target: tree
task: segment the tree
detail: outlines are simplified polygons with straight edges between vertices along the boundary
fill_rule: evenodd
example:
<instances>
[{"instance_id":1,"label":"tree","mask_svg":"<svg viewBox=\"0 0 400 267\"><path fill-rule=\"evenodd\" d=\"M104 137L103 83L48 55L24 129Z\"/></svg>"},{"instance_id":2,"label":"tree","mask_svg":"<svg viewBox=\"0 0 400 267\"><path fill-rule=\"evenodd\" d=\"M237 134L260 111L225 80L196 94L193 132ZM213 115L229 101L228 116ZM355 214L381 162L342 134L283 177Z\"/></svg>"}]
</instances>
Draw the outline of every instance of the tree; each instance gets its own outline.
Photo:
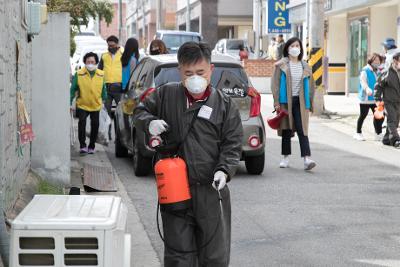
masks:
<instances>
[{"instance_id":1,"label":"tree","mask_svg":"<svg viewBox=\"0 0 400 267\"><path fill-rule=\"evenodd\" d=\"M48 0L47 5L49 12L66 12L70 13L71 21L71 50L70 52L72 56L76 47L73 38L80 30L80 26L84 25L88 25L90 18L94 18L99 17L100 22L103 18L108 25L112 22L113 16L113 7L109 0L84 0L86 1L78 0Z\"/></svg>"}]
</instances>

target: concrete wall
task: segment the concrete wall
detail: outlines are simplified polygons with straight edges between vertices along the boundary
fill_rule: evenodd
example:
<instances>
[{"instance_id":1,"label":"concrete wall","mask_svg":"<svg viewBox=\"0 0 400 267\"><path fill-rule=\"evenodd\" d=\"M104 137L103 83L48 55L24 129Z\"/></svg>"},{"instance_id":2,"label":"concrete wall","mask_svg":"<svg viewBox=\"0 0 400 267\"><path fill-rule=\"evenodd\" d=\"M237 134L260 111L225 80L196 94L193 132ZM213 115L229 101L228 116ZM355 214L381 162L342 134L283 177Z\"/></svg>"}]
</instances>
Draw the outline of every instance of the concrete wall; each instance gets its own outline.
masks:
<instances>
[{"instance_id":1,"label":"concrete wall","mask_svg":"<svg viewBox=\"0 0 400 267\"><path fill-rule=\"evenodd\" d=\"M347 15L339 15L341 16L329 17L328 22L329 27L327 39L327 55L329 59L330 66L328 76L328 93L336 93L345 91L346 83L346 68L341 65L336 64L345 64L346 62L348 50L347 21Z\"/></svg>"},{"instance_id":2,"label":"concrete wall","mask_svg":"<svg viewBox=\"0 0 400 267\"><path fill-rule=\"evenodd\" d=\"M33 70L32 87L33 85L32 102L32 122L34 130L36 134L36 139L32 144L32 168L41 176L51 182L55 183L68 184L70 181L70 127L69 104L69 17L67 13L50 13L48 23L42 27L41 34L34 39L33 44L33 59L32 57Z\"/></svg>"},{"instance_id":3,"label":"concrete wall","mask_svg":"<svg viewBox=\"0 0 400 267\"><path fill-rule=\"evenodd\" d=\"M17 123L16 86L16 62L17 42L19 47L19 76L21 89L24 97L26 107L29 114L31 109L31 43L27 43L27 34L26 30L22 25L22 16L21 1L0 0L0 68L0 201L5 201L5 205L8 209L14 202L23 182L25 179L30 168L30 145L23 146L23 155L19 157L16 151L18 146L17 137L18 126Z\"/></svg>"},{"instance_id":4,"label":"concrete wall","mask_svg":"<svg viewBox=\"0 0 400 267\"><path fill-rule=\"evenodd\" d=\"M369 54L372 54L374 52L381 53L383 52L381 43L385 38L390 37L396 39L397 35L397 22L398 10L397 6L390 6L388 7L372 7L370 13L370 45Z\"/></svg>"},{"instance_id":5,"label":"concrete wall","mask_svg":"<svg viewBox=\"0 0 400 267\"><path fill-rule=\"evenodd\" d=\"M253 0L218 0L218 15L221 16L252 16L253 14Z\"/></svg>"}]
</instances>

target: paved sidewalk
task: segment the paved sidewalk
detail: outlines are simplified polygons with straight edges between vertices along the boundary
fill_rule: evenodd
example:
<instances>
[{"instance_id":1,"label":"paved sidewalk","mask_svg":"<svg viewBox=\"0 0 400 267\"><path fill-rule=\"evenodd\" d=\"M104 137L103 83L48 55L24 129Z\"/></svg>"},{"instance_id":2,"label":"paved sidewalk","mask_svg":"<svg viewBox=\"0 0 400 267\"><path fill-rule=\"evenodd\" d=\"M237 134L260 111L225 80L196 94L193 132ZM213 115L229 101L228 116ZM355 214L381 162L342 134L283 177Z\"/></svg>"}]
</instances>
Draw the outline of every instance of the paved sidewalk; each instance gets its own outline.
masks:
<instances>
[{"instance_id":1,"label":"paved sidewalk","mask_svg":"<svg viewBox=\"0 0 400 267\"><path fill-rule=\"evenodd\" d=\"M83 190L81 171L82 167L85 163L96 166L109 167L113 167L107 156L103 146L96 144L96 153L92 155L79 156L78 146L80 145L76 144L75 147L71 148L71 186L75 186L81 188L81 194L110 194L120 196L128 209L128 214L127 225L128 231L131 235L132 244L131 245L131 266L138 267L156 267L161 266L160 262L140 219L136 209L128 195L116 172L114 171L115 180L118 190L117 192L103 193L105 192L91 193L85 193Z\"/></svg>"}]
</instances>

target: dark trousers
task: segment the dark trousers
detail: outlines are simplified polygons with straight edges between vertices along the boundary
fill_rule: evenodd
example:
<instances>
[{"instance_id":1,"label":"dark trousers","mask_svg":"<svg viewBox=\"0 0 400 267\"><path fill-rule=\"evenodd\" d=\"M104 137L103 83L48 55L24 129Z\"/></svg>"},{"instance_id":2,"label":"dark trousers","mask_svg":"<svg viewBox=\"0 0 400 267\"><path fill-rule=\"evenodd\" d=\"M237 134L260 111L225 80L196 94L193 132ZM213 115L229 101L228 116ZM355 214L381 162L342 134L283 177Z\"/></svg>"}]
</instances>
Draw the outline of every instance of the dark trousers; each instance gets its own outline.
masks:
<instances>
[{"instance_id":1,"label":"dark trousers","mask_svg":"<svg viewBox=\"0 0 400 267\"><path fill-rule=\"evenodd\" d=\"M376 104L360 104L360 115L357 122L357 133L362 133L362 127L363 123L369 112L369 110L371 110L373 114L374 113L376 106ZM378 120L374 117L373 122L376 134L381 134L382 132L382 125L384 121L384 119Z\"/></svg>"},{"instance_id":2,"label":"dark trousers","mask_svg":"<svg viewBox=\"0 0 400 267\"><path fill-rule=\"evenodd\" d=\"M230 259L231 229L231 213L230 194L227 186L221 190L222 202L222 213L221 210L217 191L210 185L195 185L191 187L192 201L192 208L184 211L175 212L167 211L161 211L165 239L164 262L164 267L228 267ZM182 253L182 251L198 251L194 253Z\"/></svg>"},{"instance_id":3,"label":"dark trousers","mask_svg":"<svg viewBox=\"0 0 400 267\"><path fill-rule=\"evenodd\" d=\"M112 107L112 103L114 99L115 102L117 106L119 102L120 102L122 94L122 89L121 91L122 85L117 83L115 84L106 84L107 92L107 99L105 102L105 106L110 117L111 119L112 117L111 111Z\"/></svg>"},{"instance_id":4,"label":"dark trousers","mask_svg":"<svg viewBox=\"0 0 400 267\"><path fill-rule=\"evenodd\" d=\"M294 122L294 126L299 140L301 152L301 157L310 156L311 156L309 141L308 136L304 135L301 117L300 102L299 97L293 97L292 104L292 114ZM291 144L292 130L283 130L282 133L282 155L291 155Z\"/></svg>"},{"instance_id":5,"label":"dark trousers","mask_svg":"<svg viewBox=\"0 0 400 267\"><path fill-rule=\"evenodd\" d=\"M385 104L385 108L387 121L387 129L382 141L384 145L394 145L396 141L399 141L400 139L398 132L399 123L400 119L400 103L392 102L387 102L386 100Z\"/></svg>"},{"instance_id":6,"label":"dark trousers","mask_svg":"<svg viewBox=\"0 0 400 267\"><path fill-rule=\"evenodd\" d=\"M99 127L99 111L90 112L81 109L77 109L76 112L77 116L79 120L78 125L78 136L80 144L80 148L85 148L86 146L86 121L88 116L90 116L91 126L91 127L89 148L94 150L95 146L95 143L97 138Z\"/></svg>"}]
</instances>

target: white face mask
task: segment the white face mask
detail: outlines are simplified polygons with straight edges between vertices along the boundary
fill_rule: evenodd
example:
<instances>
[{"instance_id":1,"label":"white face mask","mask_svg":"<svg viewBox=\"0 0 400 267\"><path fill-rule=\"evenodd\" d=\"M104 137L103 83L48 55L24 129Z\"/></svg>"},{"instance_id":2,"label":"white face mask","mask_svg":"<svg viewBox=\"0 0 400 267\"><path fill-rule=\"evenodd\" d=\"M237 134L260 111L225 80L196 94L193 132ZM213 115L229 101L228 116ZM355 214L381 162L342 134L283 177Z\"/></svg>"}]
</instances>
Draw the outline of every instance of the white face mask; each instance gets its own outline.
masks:
<instances>
[{"instance_id":1,"label":"white face mask","mask_svg":"<svg viewBox=\"0 0 400 267\"><path fill-rule=\"evenodd\" d=\"M93 71L97 69L97 66L93 64L89 64L85 65L87 70L89 71Z\"/></svg>"},{"instance_id":2,"label":"white face mask","mask_svg":"<svg viewBox=\"0 0 400 267\"><path fill-rule=\"evenodd\" d=\"M290 55L294 57L298 57L300 55L300 51L301 52L299 47L291 47L288 52L289 54Z\"/></svg>"},{"instance_id":3,"label":"white face mask","mask_svg":"<svg viewBox=\"0 0 400 267\"><path fill-rule=\"evenodd\" d=\"M193 94L197 94L196 95L204 93L208 85L208 81L204 78L202 76L196 75L192 75L194 76L191 76L185 80L185 85L188 91Z\"/></svg>"}]
</instances>

